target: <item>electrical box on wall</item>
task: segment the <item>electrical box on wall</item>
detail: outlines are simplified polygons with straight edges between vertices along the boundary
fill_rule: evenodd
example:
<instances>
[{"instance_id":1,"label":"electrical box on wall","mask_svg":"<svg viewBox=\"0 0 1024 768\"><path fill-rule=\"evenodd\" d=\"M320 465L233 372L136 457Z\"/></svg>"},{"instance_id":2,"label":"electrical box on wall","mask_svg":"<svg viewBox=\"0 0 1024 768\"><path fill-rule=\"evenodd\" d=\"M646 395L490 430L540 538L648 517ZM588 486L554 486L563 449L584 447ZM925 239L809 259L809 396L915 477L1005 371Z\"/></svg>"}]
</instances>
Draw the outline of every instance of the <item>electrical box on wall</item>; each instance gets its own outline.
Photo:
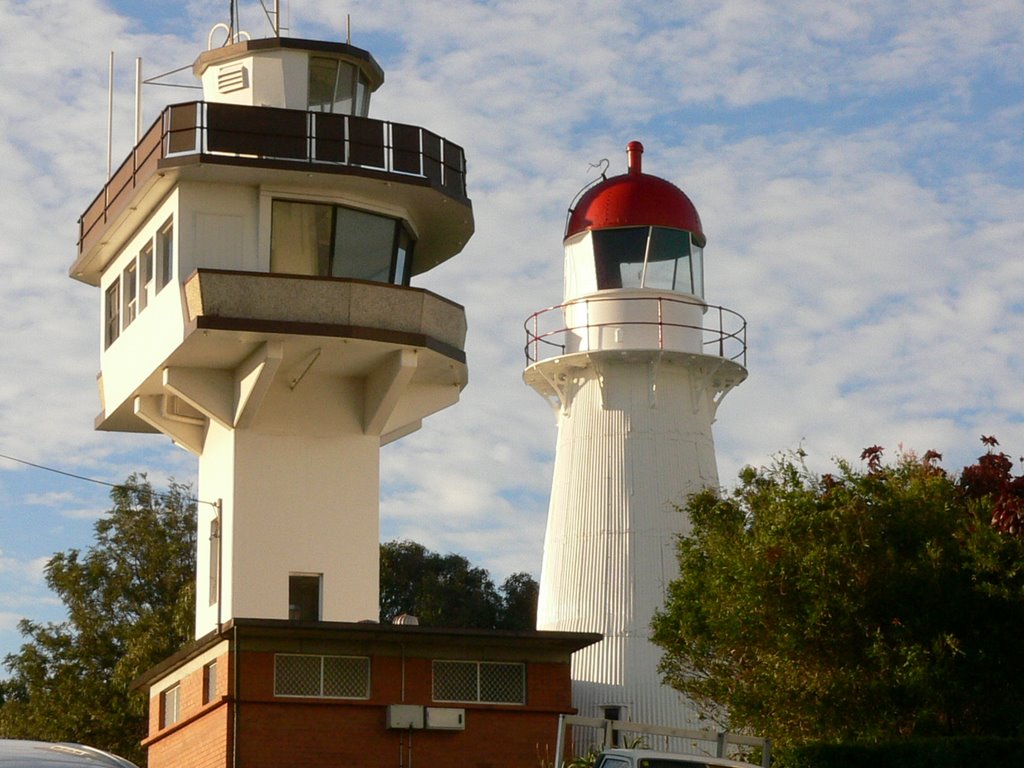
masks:
<instances>
[{"instance_id":1,"label":"electrical box on wall","mask_svg":"<svg viewBox=\"0 0 1024 768\"><path fill-rule=\"evenodd\" d=\"M425 707L425 721L427 729L465 730L465 709L458 708Z\"/></svg>"},{"instance_id":2,"label":"electrical box on wall","mask_svg":"<svg viewBox=\"0 0 1024 768\"><path fill-rule=\"evenodd\" d=\"M424 728L424 707L417 705L406 705L394 704L388 706L386 727L390 729L420 729Z\"/></svg>"}]
</instances>

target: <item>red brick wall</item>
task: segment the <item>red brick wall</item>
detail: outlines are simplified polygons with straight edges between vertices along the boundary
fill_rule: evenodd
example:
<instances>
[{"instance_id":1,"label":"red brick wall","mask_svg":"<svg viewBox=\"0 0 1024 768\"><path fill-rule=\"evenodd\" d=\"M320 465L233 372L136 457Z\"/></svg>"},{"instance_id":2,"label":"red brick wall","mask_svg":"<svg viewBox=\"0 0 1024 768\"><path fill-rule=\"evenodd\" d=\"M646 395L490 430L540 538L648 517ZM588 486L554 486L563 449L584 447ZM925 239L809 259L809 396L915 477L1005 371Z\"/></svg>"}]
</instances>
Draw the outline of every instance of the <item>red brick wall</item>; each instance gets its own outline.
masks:
<instances>
[{"instance_id":1,"label":"red brick wall","mask_svg":"<svg viewBox=\"0 0 1024 768\"><path fill-rule=\"evenodd\" d=\"M386 705L403 703L435 707L432 697L432 666L430 658L405 658L403 699L403 660L396 656L376 656L371 659L371 698L367 700L276 698L273 692L274 653L270 652L244 652L240 659L238 764L244 768L311 768L341 765L388 768L411 763L415 766L464 766L468 768L538 768L540 757L554 753L558 713L572 711L569 663L530 663L527 667L527 703L523 706L437 703L466 709L464 731L421 730L399 731L386 729ZM230 764L232 712L226 703L202 706L202 669L182 679L182 723L158 733L159 697L151 699L149 768L219 768ZM218 664L218 691L226 696L228 679L232 676L227 655Z\"/></svg>"},{"instance_id":2,"label":"red brick wall","mask_svg":"<svg viewBox=\"0 0 1024 768\"><path fill-rule=\"evenodd\" d=\"M148 744L148 768L223 768L229 765L230 732L229 707L224 704L207 711L204 715L185 722L179 729L171 729L167 735Z\"/></svg>"},{"instance_id":3,"label":"red brick wall","mask_svg":"<svg viewBox=\"0 0 1024 768\"><path fill-rule=\"evenodd\" d=\"M243 702L241 710L239 730L240 764L246 768L309 768L313 766L349 765L364 768L390 768L402 764L409 765L409 748L411 743L413 765L476 768L538 768L538 755L553 754L557 726L557 714L466 707L466 726L464 731L415 730L411 732L385 729L385 708L381 706L347 706L286 703ZM404 763L398 762L404 753Z\"/></svg>"}]
</instances>

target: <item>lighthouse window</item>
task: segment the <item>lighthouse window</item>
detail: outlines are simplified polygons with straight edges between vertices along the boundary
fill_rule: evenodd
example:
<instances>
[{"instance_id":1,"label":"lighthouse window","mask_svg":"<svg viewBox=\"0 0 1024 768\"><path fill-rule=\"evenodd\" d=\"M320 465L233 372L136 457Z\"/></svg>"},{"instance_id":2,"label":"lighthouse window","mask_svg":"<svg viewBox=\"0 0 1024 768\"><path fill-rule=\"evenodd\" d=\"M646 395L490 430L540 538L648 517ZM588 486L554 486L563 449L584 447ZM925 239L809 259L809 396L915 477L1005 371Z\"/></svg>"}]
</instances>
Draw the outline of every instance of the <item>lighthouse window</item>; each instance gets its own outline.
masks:
<instances>
[{"instance_id":1,"label":"lighthouse window","mask_svg":"<svg viewBox=\"0 0 1024 768\"><path fill-rule=\"evenodd\" d=\"M642 286L642 282L645 249L648 237L648 228L624 228L594 231L594 248L599 288L638 288Z\"/></svg>"},{"instance_id":2,"label":"lighthouse window","mask_svg":"<svg viewBox=\"0 0 1024 768\"><path fill-rule=\"evenodd\" d=\"M691 292L692 281L690 273L689 234L685 231L656 228L651 228L644 279L645 287Z\"/></svg>"},{"instance_id":3,"label":"lighthouse window","mask_svg":"<svg viewBox=\"0 0 1024 768\"><path fill-rule=\"evenodd\" d=\"M693 246L689 232L661 227L634 227L593 231L594 253L598 289L631 288L650 288L703 295L703 283L701 249Z\"/></svg>"},{"instance_id":4,"label":"lighthouse window","mask_svg":"<svg viewBox=\"0 0 1024 768\"><path fill-rule=\"evenodd\" d=\"M402 221L393 218L339 206L275 200L272 207L270 268L271 272L349 278L402 285L408 284L414 240Z\"/></svg>"}]
</instances>

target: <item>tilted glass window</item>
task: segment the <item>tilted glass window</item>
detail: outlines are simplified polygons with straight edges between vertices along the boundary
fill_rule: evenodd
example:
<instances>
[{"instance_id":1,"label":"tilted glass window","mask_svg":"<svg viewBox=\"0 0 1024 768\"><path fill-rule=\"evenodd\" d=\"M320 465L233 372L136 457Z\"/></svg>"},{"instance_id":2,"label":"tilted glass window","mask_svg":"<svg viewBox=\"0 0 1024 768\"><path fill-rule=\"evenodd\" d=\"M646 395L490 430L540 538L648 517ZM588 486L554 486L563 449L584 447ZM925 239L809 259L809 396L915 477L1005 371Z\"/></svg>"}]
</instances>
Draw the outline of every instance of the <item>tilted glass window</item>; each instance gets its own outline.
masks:
<instances>
[{"instance_id":1,"label":"tilted glass window","mask_svg":"<svg viewBox=\"0 0 1024 768\"><path fill-rule=\"evenodd\" d=\"M308 107L309 111L362 116L367 114L367 103L368 90L365 75L352 63L338 59L323 57L312 57L309 64Z\"/></svg>"},{"instance_id":2,"label":"tilted glass window","mask_svg":"<svg viewBox=\"0 0 1024 768\"><path fill-rule=\"evenodd\" d=\"M335 227L331 268L331 275L335 277L348 277L380 282L390 282L392 264L395 259L396 241L396 220L352 209L337 208L335 212Z\"/></svg>"},{"instance_id":3,"label":"tilted glass window","mask_svg":"<svg viewBox=\"0 0 1024 768\"><path fill-rule=\"evenodd\" d=\"M598 289L627 288L649 288L694 294L703 298L702 249L693 245L690 232L662 227L629 227L593 231L595 265Z\"/></svg>"},{"instance_id":4,"label":"tilted glass window","mask_svg":"<svg viewBox=\"0 0 1024 768\"><path fill-rule=\"evenodd\" d=\"M398 219L340 206L279 200L274 200L272 206L270 270L277 273L352 278L407 286L411 265L414 241L406 226Z\"/></svg>"}]
</instances>

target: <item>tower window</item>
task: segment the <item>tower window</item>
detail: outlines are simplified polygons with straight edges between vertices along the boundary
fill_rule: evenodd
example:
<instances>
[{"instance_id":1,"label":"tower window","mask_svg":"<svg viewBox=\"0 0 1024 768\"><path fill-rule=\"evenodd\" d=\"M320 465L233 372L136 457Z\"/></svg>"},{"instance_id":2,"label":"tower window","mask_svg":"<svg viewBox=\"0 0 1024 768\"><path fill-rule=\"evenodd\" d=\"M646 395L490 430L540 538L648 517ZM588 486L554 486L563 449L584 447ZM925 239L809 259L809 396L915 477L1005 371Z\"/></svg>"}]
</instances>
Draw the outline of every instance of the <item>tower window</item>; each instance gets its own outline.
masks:
<instances>
[{"instance_id":1,"label":"tower window","mask_svg":"<svg viewBox=\"0 0 1024 768\"><path fill-rule=\"evenodd\" d=\"M322 57L312 57L309 64L308 107L310 111L361 116L365 116L368 111L368 90L366 77L356 66L349 62L337 59Z\"/></svg>"},{"instance_id":2,"label":"tower window","mask_svg":"<svg viewBox=\"0 0 1024 768\"><path fill-rule=\"evenodd\" d=\"M147 306L153 278L153 271L154 267L153 256L153 247L152 242L147 242L141 250L138 257L139 269L139 312Z\"/></svg>"},{"instance_id":3,"label":"tower window","mask_svg":"<svg viewBox=\"0 0 1024 768\"><path fill-rule=\"evenodd\" d=\"M104 340L105 348L109 347L118 337L120 332L120 281L116 280L106 289L104 307Z\"/></svg>"},{"instance_id":4,"label":"tower window","mask_svg":"<svg viewBox=\"0 0 1024 768\"><path fill-rule=\"evenodd\" d=\"M272 206L270 267L272 272L350 278L407 286L413 253L414 239L402 220L341 206L274 200Z\"/></svg>"},{"instance_id":5,"label":"tower window","mask_svg":"<svg viewBox=\"0 0 1024 768\"><path fill-rule=\"evenodd\" d=\"M138 290L137 279L137 265L135 260L132 260L122 273L123 319L123 325L126 329L136 317L137 309L137 294Z\"/></svg>"},{"instance_id":6,"label":"tower window","mask_svg":"<svg viewBox=\"0 0 1024 768\"><path fill-rule=\"evenodd\" d=\"M289 574L289 609L288 616L290 620L303 621L319 621L321 616L320 607L320 599L322 574Z\"/></svg>"},{"instance_id":7,"label":"tower window","mask_svg":"<svg viewBox=\"0 0 1024 768\"><path fill-rule=\"evenodd\" d=\"M173 273L174 250L173 221L169 219L157 234L157 260L156 291L161 290L170 280Z\"/></svg>"}]
</instances>

